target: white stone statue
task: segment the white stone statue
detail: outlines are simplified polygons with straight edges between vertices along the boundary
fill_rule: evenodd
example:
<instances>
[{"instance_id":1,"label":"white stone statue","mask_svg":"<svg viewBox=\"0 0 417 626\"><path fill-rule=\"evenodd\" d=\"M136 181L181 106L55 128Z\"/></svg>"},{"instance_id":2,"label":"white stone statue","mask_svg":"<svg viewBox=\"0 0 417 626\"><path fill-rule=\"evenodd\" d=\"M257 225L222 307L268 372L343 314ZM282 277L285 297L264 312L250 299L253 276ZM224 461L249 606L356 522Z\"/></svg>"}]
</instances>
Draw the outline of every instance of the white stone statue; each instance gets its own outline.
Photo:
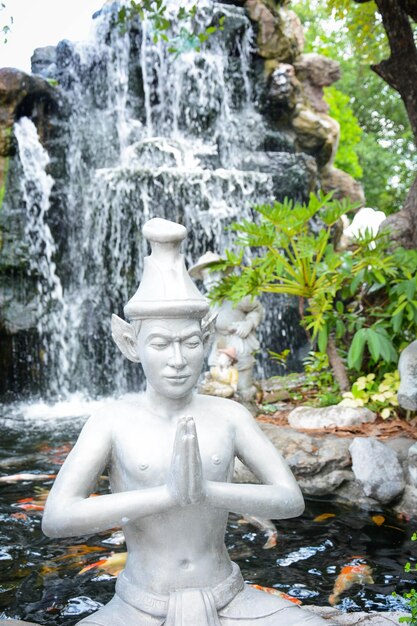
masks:
<instances>
[{"instance_id":1,"label":"white stone statue","mask_svg":"<svg viewBox=\"0 0 417 626\"><path fill-rule=\"evenodd\" d=\"M256 330L263 318L264 314L263 307L256 298L245 297L236 304L226 300L219 304L211 304L211 312L217 315L215 322L215 336L213 345L208 360L209 367L215 366L219 349L232 348L236 350L237 361L236 366L239 374L237 390L241 399L245 401L251 401L257 392L253 382L253 372L255 361L254 354L259 348L259 343L256 336ZM221 278L221 273L217 271L212 271L212 265L222 259L219 255L209 251L203 255L189 271L190 277L202 280L207 293Z\"/></svg>"},{"instance_id":2,"label":"white stone statue","mask_svg":"<svg viewBox=\"0 0 417 626\"><path fill-rule=\"evenodd\" d=\"M407 410L417 411L417 340L412 342L402 351L399 359L398 368L400 376L400 384L398 392L398 401L400 406Z\"/></svg>"},{"instance_id":3,"label":"white stone statue","mask_svg":"<svg viewBox=\"0 0 417 626\"><path fill-rule=\"evenodd\" d=\"M102 532L120 526L124 531L128 553L126 567L117 579L115 595L109 603L79 623L88 626L296 626L304 624L315 626L330 624L288 601L252 588L244 583L238 566L231 562L223 539L229 510L278 519L298 516L304 507L302 494L287 464L244 407L230 400L195 393L194 389L201 371L208 331L203 321L209 306L188 276L179 248L186 235L185 227L160 219L152 219L144 225L143 234L152 244L152 254L146 258L142 281L137 292L124 308L130 324L113 315L113 336L124 355L132 361L141 363L147 380L146 390L136 397L115 400L89 419L58 475L47 501L43 521L44 532L51 537L65 537ZM250 468L262 484L231 484L236 455ZM101 473L108 466L112 493L90 498Z\"/></svg>"}]
</instances>

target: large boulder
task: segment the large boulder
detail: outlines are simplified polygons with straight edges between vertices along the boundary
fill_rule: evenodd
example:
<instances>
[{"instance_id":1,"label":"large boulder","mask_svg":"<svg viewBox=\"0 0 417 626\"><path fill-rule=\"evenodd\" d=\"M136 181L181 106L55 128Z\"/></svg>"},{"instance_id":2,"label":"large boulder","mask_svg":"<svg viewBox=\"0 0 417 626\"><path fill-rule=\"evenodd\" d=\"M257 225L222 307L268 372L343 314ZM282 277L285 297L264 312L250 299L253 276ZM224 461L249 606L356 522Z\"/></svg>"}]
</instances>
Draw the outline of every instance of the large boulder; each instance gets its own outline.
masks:
<instances>
[{"instance_id":1,"label":"large boulder","mask_svg":"<svg viewBox=\"0 0 417 626\"><path fill-rule=\"evenodd\" d=\"M414 488L417 489L417 443L415 443L408 449L408 459L407 457L408 465L409 481ZM417 499L416 501L416 507L417 505Z\"/></svg>"},{"instance_id":2,"label":"large boulder","mask_svg":"<svg viewBox=\"0 0 417 626\"><path fill-rule=\"evenodd\" d=\"M294 63L294 68L297 79L303 85L304 97L312 108L316 111L322 113L327 113L329 108L328 104L324 100L324 95L323 88L332 84L340 79L340 66L338 62L322 55L314 53L302 54Z\"/></svg>"},{"instance_id":3,"label":"large boulder","mask_svg":"<svg viewBox=\"0 0 417 626\"><path fill-rule=\"evenodd\" d=\"M285 106L292 110L300 99L301 89L300 82L296 79L295 74L294 66L287 63L276 63L271 71L268 82L268 88L267 97L270 102L279 106Z\"/></svg>"},{"instance_id":4,"label":"large boulder","mask_svg":"<svg viewBox=\"0 0 417 626\"><path fill-rule=\"evenodd\" d=\"M246 0L246 6L250 18L257 23L258 29L257 42L258 50L258 54L265 59L277 59L284 62L291 63L300 55L304 47L304 35L302 25L298 17L294 12L283 7L277 8L262 0Z\"/></svg>"},{"instance_id":5,"label":"large boulder","mask_svg":"<svg viewBox=\"0 0 417 626\"><path fill-rule=\"evenodd\" d=\"M396 453L393 449L374 438L355 438L349 448L352 458L352 467L355 477L362 485L363 490L366 496L373 498L386 505L396 498L404 491L405 485L405 480L404 473Z\"/></svg>"},{"instance_id":6,"label":"large boulder","mask_svg":"<svg viewBox=\"0 0 417 626\"><path fill-rule=\"evenodd\" d=\"M56 46L49 45L44 47L36 48L33 53L31 59L31 67L33 74L39 75L45 78L53 78L56 73Z\"/></svg>"},{"instance_id":7,"label":"large boulder","mask_svg":"<svg viewBox=\"0 0 417 626\"><path fill-rule=\"evenodd\" d=\"M254 171L266 173L272 175L273 183L273 190L275 198L282 201L286 197L290 197L300 201L306 201L310 193L315 190L317 182L317 167L314 159L304 154L293 154L285 152L254 151L251 155L243 159L240 165L240 169L244 171Z\"/></svg>"},{"instance_id":8,"label":"large boulder","mask_svg":"<svg viewBox=\"0 0 417 626\"><path fill-rule=\"evenodd\" d=\"M58 90L41 77L29 75L22 71L12 68L0 68L0 156L6 157L14 155L15 147L12 132L12 127L15 121L25 115L47 118L53 110L58 108L60 104L60 96Z\"/></svg>"},{"instance_id":9,"label":"large boulder","mask_svg":"<svg viewBox=\"0 0 417 626\"><path fill-rule=\"evenodd\" d=\"M291 412L288 417L288 422L292 428L299 429L318 429L341 426L349 426L366 423L373 423L376 419L376 414L364 407L349 407L336 405L327 407L310 407L306 406L298 407Z\"/></svg>"},{"instance_id":10,"label":"large boulder","mask_svg":"<svg viewBox=\"0 0 417 626\"><path fill-rule=\"evenodd\" d=\"M326 115L318 113L309 108L299 105L297 105L292 121L292 126L296 133L297 139L297 143L299 150L315 157L320 169L327 164L333 162L336 154L340 135L340 127L337 121Z\"/></svg>"},{"instance_id":11,"label":"large boulder","mask_svg":"<svg viewBox=\"0 0 417 626\"><path fill-rule=\"evenodd\" d=\"M353 203L358 203L363 207L365 204L365 197L362 185L345 172L335 167L329 165L322 170L321 175L321 185L324 193L334 192L333 198L340 200L346 198Z\"/></svg>"},{"instance_id":12,"label":"large boulder","mask_svg":"<svg viewBox=\"0 0 417 626\"><path fill-rule=\"evenodd\" d=\"M351 461L349 451L349 445L351 440L330 435L325 438L316 438L304 433L298 432L290 428L278 427L272 424L260 423L261 428L268 437L285 458L305 494L312 496L320 496L332 493L346 481L352 481L353 475L350 469ZM241 462L236 461L234 481L239 482L257 482L253 475Z\"/></svg>"}]
</instances>

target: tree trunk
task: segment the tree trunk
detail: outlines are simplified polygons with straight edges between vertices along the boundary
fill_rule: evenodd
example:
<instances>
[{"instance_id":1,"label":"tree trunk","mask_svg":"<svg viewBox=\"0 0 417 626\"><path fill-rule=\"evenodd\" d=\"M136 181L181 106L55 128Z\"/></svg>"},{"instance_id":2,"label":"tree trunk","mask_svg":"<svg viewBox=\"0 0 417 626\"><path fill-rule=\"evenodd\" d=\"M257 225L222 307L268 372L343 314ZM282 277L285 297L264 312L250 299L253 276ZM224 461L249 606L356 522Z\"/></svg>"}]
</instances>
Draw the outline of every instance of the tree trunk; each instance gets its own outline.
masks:
<instances>
[{"instance_id":1,"label":"tree trunk","mask_svg":"<svg viewBox=\"0 0 417 626\"><path fill-rule=\"evenodd\" d=\"M401 210L388 216L380 226L380 231L385 230L389 232L390 241L405 248L417 248L417 177L413 183L409 191L403 207Z\"/></svg>"},{"instance_id":2,"label":"tree trunk","mask_svg":"<svg viewBox=\"0 0 417 626\"><path fill-rule=\"evenodd\" d=\"M417 248L417 177L416 177L408 193L404 206L402 210L407 216L409 221L411 232L411 243L410 247Z\"/></svg>"},{"instance_id":3,"label":"tree trunk","mask_svg":"<svg viewBox=\"0 0 417 626\"><path fill-rule=\"evenodd\" d=\"M328 339L327 350L326 350L330 365L336 380L339 385L341 391L344 392L350 390L350 384L348 379L347 372L345 365L338 353L334 339L330 336Z\"/></svg>"},{"instance_id":4,"label":"tree trunk","mask_svg":"<svg viewBox=\"0 0 417 626\"><path fill-rule=\"evenodd\" d=\"M417 21L417 0L375 0L377 6L382 18L384 28L386 32L390 48L390 57L371 67L384 81L398 92L404 102L416 145L417 145L417 48L410 20ZM417 177L409 192L404 205L401 211L388 217L384 224L393 231L393 239L407 247L417 247ZM359 3L370 1L368 0L354 0Z\"/></svg>"},{"instance_id":5,"label":"tree trunk","mask_svg":"<svg viewBox=\"0 0 417 626\"><path fill-rule=\"evenodd\" d=\"M417 145L417 50L410 21L407 12L407 3L403 0L375 0L379 11L382 17L383 23L388 39L391 53L389 58L371 67L379 76L399 93L405 105L416 143Z\"/></svg>"}]
</instances>

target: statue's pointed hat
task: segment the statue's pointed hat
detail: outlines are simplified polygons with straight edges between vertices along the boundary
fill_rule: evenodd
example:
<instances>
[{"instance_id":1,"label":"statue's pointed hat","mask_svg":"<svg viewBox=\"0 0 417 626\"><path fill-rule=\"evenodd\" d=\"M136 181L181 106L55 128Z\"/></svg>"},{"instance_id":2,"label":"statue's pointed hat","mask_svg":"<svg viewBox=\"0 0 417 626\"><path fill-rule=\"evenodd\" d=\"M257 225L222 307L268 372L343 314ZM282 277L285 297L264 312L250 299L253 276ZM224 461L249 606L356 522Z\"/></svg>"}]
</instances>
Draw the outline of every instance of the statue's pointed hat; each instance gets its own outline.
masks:
<instances>
[{"instance_id":1,"label":"statue's pointed hat","mask_svg":"<svg viewBox=\"0 0 417 626\"><path fill-rule=\"evenodd\" d=\"M151 244L151 255L144 258L144 268L141 282L137 291L124 308L125 316L131 320L139 320L149 318L170 318L187 317L201 319L206 315L209 309L208 301L199 291L189 276L185 266L184 257L180 252L181 245L187 234L186 228L179 224L160 218L154 218L145 223L142 231L144 236Z\"/></svg>"}]
</instances>

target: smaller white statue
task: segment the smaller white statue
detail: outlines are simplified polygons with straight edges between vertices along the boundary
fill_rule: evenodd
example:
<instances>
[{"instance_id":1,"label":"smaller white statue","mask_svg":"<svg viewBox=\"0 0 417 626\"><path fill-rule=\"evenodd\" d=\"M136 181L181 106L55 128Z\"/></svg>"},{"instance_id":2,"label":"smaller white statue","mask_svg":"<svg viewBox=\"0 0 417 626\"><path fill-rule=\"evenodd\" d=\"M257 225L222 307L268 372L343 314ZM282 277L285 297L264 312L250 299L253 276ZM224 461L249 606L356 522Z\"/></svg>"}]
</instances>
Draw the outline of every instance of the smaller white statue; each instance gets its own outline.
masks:
<instances>
[{"instance_id":1,"label":"smaller white statue","mask_svg":"<svg viewBox=\"0 0 417 626\"><path fill-rule=\"evenodd\" d=\"M236 367L238 371L237 391L240 398L245 401L251 401L255 397L256 389L253 379L253 373L255 362L254 354L259 350L260 345L256 335L256 330L263 319L264 313L263 307L257 299L246 297L236 304L226 300L219 304L211 304L211 312L217 315L215 323L215 336L213 345L208 358L208 363L210 367L216 366L218 352L222 349L233 348L236 352ZM199 258L196 264L188 270L191 277L202 281L207 292L222 279L222 272L212 271L212 265L222 259L219 255L209 251Z\"/></svg>"},{"instance_id":2,"label":"smaller white statue","mask_svg":"<svg viewBox=\"0 0 417 626\"><path fill-rule=\"evenodd\" d=\"M217 362L215 366L211 367L209 372L205 376L204 382L200 385L199 389L200 393L227 398L231 398L237 393L238 379L238 369L233 365L237 362L236 350L233 348L226 348L224 349L219 349L217 355Z\"/></svg>"},{"instance_id":3,"label":"smaller white statue","mask_svg":"<svg viewBox=\"0 0 417 626\"><path fill-rule=\"evenodd\" d=\"M398 392L398 401L400 406L405 409L415 411L417 410L417 340L415 340L406 347L401 353L398 365L401 383Z\"/></svg>"}]
</instances>

